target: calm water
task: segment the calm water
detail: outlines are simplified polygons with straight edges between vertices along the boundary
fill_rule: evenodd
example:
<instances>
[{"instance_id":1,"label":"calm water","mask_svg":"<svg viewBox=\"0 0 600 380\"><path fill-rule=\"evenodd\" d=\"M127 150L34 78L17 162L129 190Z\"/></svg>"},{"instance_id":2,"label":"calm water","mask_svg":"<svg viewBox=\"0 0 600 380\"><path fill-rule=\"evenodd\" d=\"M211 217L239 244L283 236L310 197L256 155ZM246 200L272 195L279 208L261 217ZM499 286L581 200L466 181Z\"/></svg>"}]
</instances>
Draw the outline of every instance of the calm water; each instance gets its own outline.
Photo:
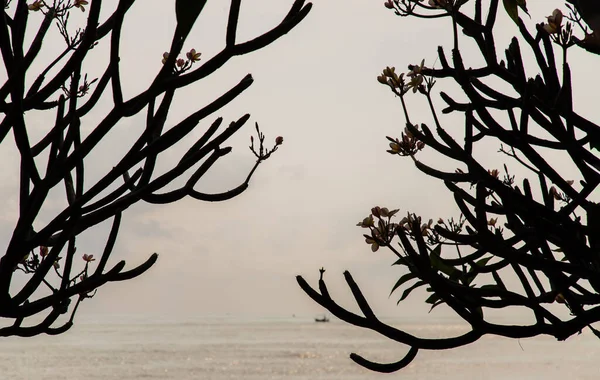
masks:
<instances>
[{"instance_id":1,"label":"calm water","mask_svg":"<svg viewBox=\"0 0 600 380\"><path fill-rule=\"evenodd\" d=\"M317 324L307 318L248 320L228 318L211 318L187 323L148 322L99 324L87 322L79 323L67 334L56 337L38 337L30 339L7 338L0 341L0 379L24 380L65 379L71 380L150 379L180 380L195 379L261 379L352 380L397 378L408 379L600 379L600 341L586 333L561 343L548 338L539 338L517 341L494 337L485 338L472 345L451 351L421 352L409 367L397 374L385 375L371 373L354 364L347 355L354 350L373 360L397 360L406 350L372 333L335 321ZM411 324L406 329L422 336L450 336L463 330L457 326L440 324L423 326Z\"/></svg>"}]
</instances>

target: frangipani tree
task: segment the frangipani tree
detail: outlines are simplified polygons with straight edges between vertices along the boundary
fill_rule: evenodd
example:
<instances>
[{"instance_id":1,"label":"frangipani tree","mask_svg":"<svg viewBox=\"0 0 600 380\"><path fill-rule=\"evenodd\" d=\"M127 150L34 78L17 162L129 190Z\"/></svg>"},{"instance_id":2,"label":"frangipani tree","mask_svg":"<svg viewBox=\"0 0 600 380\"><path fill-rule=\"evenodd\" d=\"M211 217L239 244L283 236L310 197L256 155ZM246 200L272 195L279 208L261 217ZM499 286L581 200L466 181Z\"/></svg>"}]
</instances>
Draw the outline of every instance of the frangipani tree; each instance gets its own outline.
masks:
<instances>
[{"instance_id":1,"label":"frangipani tree","mask_svg":"<svg viewBox=\"0 0 600 380\"><path fill-rule=\"evenodd\" d=\"M592 53L600 52L599 6L597 1L572 0L561 10L548 10L549 16L530 31L519 17L519 11L527 11L525 0L503 0L504 8L516 24L521 37L513 39L500 58L494 34L500 4L499 0L387 0L384 6L399 15L428 19L451 18L453 45L449 56L443 47L438 48L439 68L428 67L423 63L409 66L409 74L398 73L394 67L387 67L377 79L399 98L405 119L404 131L399 138L389 137L389 154L410 158L418 169L427 175L441 180L453 197L460 214L457 218L424 220L414 213L375 207L359 225L366 232L364 237L374 252L384 247L397 256L395 264L404 270L391 292L403 290L399 304L416 288L425 287L429 294L425 300L433 308L443 303L466 322L469 330L457 336L438 339L421 338L383 322L378 318L349 272L343 274L362 314L352 312L339 305L330 294L321 268L317 289L312 287L300 275L297 282L311 298L342 320L377 332L408 347L408 352L395 363L376 363L354 353L350 356L355 362L374 371L392 372L407 366L421 350L441 350L467 345L488 334L516 338L550 335L562 341L587 327L600 337L592 325L600 320L600 209L597 193L600 182L600 157L591 148L600 146L600 126L579 113L574 105L569 52L579 46ZM460 87L466 101L459 101L447 93L439 93L446 106L441 113L462 115L462 132L457 139L456 122L446 125L435 104L434 91L436 80L452 80ZM485 167L477 158L477 149L491 144L499 148L499 155L509 159L502 169ZM429 106L434 126L421 123L405 102L407 96L422 96ZM511 310L515 308L529 310L533 323L516 320L500 323L489 319L492 310ZM431 149L455 164L456 171L441 170L418 158L422 149ZM462 48L465 38L475 43L482 65L468 63ZM569 162L576 172L548 164L549 156ZM525 69L524 49L533 57L536 73ZM508 166L520 166L518 178Z\"/></svg>"},{"instance_id":2,"label":"frangipani tree","mask_svg":"<svg viewBox=\"0 0 600 380\"><path fill-rule=\"evenodd\" d=\"M207 60L187 38L207 0L177 0L173 3L177 20L171 45L163 56L163 64L145 90L127 99L122 91L124 74L120 67L120 50L125 19L136 0L119 0L114 11L102 20L101 13L106 4L101 0L5 0L0 22L0 48L6 74L0 88L0 143L12 144L11 133L19 153L19 214L12 236L0 261L0 315L6 326L0 328L0 336L26 336L62 333L72 326L76 310L82 300L92 297L97 289L108 282L123 281L141 275L157 261L157 253L152 254L146 262L127 271L123 260L109 268L109 258L113 252L124 210L137 203L166 204L188 197L210 202L227 200L245 191L256 168L274 152L284 139L279 136L270 147L256 125L258 139L250 144L256 158L255 165L237 187L221 193L206 193L196 188L196 184L213 165L232 150L226 142L250 120L249 113L223 126L223 118L211 116L246 90L254 81L250 74L190 115L173 124L167 118L177 90L195 83L212 74L231 59L264 48L290 31L303 20L311 9L311 4L296 0L280 23L264 33L246 41L239 41L237 30L242 0L231 0L226 25L226 35L222 50ZM124 120L142 112L146 114L144 130L126 152L114 152L118 163L93 183L88 183L90 155L104 138ZM113 223L104 247L93 253L77 253L77 235L105 221ZM205 125L204 132L165 173L155 173L157 159L194 131L198 125ZM64 40L64 49L55 57L42 57L50 63L41 71L33 72L34 64L54 25ZM109 53L108 63L97 79L89 79L85 69L92 48L99 44L107 44ZM63 187L68 205L46 222L38 218L52 191ZM25 116L32 112L47 112L44 137L33 141ZM91 127L83 121L103 96L112 98L112 107ZM78 28L69 23L69 16L73 11L85 14L85 23ZM26 37L33 30L35 35L29 44ZM209 125L200 122L208 118L212 119Z\"/></svg>"}]
</instances>

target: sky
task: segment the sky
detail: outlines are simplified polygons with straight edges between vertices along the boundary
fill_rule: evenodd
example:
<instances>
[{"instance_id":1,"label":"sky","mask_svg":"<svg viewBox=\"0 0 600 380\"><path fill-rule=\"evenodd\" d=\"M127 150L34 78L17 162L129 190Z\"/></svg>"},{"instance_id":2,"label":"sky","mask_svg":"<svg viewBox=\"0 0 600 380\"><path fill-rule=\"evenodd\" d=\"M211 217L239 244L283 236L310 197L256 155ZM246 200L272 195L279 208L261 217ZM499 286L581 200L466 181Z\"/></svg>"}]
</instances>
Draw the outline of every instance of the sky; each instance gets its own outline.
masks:
<instances>
[{"instance_id":1,"label":"sky","mask_svg":"<svg viewBox=\"0 0 600 380\"><path fill-rule=\"evenodd\" d=\"M233 59L214 75L179 91L167 123L173 125L252 73L255 83L227 107L200 123L195 133L159 160L158 172L172 166L218 115L224 117L224 125L248 113L252 115L246 126L229 141L234 151L219 161L196 188L202 191L224 191L241 183L254 163L248 144L256 121L269 142L281 134L285 143L269 160L261 164L246 193L224 203L205 203L189 199L168 205L137 204L126 211L112 261L125 260L130 268L141 263L153 252L160 253L157 264L142 276L130 281L102 286L95 297L82 303L80 317L106 318L126 314L149 318L191 318L204 315L311 316L324 312L298 286L294 277L300 274L316 286L320 267L324 267L331 294L346 306L356 310L341 273L349 269L380 316L420 318L428 313L422 293L417 292L399 307L395 305L399 294L387 295L404 270L391 266L395 256L384 249L373 254L356 225L376 205L418 213L426 219L459 216L450 197L441 184L416 170L410 160L388 155L386 136L399 136L405 124L399 100L375 79L385 66L396 66L399 72L424 59L427 66L435 63L437 45L450 46L449 20L428 21L397 17L383 6L383 0L315 0L309 16L287 35L258 52ZM125 21L121 55L121 69L126 99L145 89L161 66L162 53L168 49L175 23L173 2L146 0L136 2ZM222 49L228 8L226 1L209 1L183 48L202 52L202 62ZM89 159L87 186L115 164L143 127L144 114L123 120ZM276 25L286 14L293 0L258 0L242 2L239 39L248 39ZM9 138L0 148L5 168L0 175L0 194L7 203L0 217L3 241L9 239L16 217L18 160ZM600 57L572 52L576 102L583 115L593 115L597 103L590 90L599 79L587 75L600 64ZM85 233L79 238L78 253L101 254L109 225L101 225ZM532 18L527 25L542 21L563 1L532 1L528 3ZM84 67L91 77L100 75L106 61L106 48L100 44ZM503 49L517 29L502 11L498 26L498 48ZM48 128L47 115L27 115L31 135L40 137ZM111 106L109 96L83 122L90 131ZM416 97L408 101L418 122L432 122L426 106ZM40 225L64 205L59 191L40 214ZM494 146L480 153L482 161L499 168L504 160ZM50 57L63 47L56 34L44 44L43 56ZM425 149L422 160L443 166L447 163ZM446 119L460 131L460 119ZM467 49L464 54L478 63L476 55ZM104 1L106 8L113 9L117 1ZM30 23L41 21L41 15L31 15ZM439 88L457 91L455 87L439 83ZM73 22L81 21L84 15L74 15Z\"/></svg>"}]
</instances>

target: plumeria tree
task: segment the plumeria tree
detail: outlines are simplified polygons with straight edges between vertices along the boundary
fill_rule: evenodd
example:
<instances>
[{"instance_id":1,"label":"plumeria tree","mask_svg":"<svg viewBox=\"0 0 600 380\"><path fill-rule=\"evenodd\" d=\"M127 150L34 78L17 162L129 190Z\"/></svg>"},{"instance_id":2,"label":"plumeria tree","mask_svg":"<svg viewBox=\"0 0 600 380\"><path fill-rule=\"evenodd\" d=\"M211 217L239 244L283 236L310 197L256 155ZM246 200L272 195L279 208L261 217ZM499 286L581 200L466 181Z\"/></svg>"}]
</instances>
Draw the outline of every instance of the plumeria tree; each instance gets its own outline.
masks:
<instances>
[{"instance_id":1,"label":"plumeria tree","mask_svg":"<svg viewBox=\"0 0 600 380\"><path fill-rule=\"evenodd\" d=\"M195 83L212 74L232 58L262 49L292 30L309 12L312 4L296 0L282 21L264 33L246 41L239 41L237 29L242 0L231 0L223 50L206 60L187 38L207 0L177 0L173 3L177 20L171 45L163 56L162 65L144 91L128 99L122 92L122 72L119 61L124 21L135 0L119 0L114 11L102 19L103 2L99 0L4 0L3 14L0 18L0 47L6 74L0 87L0 144L15 144L20 156L18 218L0 261L0 316L5 323L0 329L0 336L26 336L62 333L72 326L76 311L82 301L93 296L98 288L107 283L131 279L147 271L158 260L155 252L140 266L127 270L124 261L109 265L124 211L135 203L167 204L187 197L210 202L227 200L245 191L256 168L273 154L283 142L282 136L269 145L256 124L257 141L253 139L250 147L256 158L255 165L237 187L221 193L205 193L195 185L213 165L232 150L226 142L251 119L247 113L223 127L223 119L214 117L203 133L181 157L179 161L158 176L155 172L158 157L170 150L216 112L226 106L252 84L253 78L249 73L235 85L192 114L174 123L168 121L169 110L177 90ZM102 140L126 118L142 113L146 114L144 130L121 155L115 151L116 164L96 181L89 184L90 155ZM91 252L77 252L77 238L83 232L103 222L113 223L104 245ZM104 72L88 74L84 70L92 49L99 44L107 45L109 57ZM55 57L46 57L39 52L54 26L64 41L63 50ZM40 210L53 199L50 193L61 187L66 195L65 207L50 217L39 218ZM46 114L45 134L39 139L32 139L27 119L33 112ZM113 99L109 111L90 124L88 116L103 96ZM69 17L74 12L82 12L86 21L77 27ZM34 73L34 62L39 58L46 67ZM175 180L184 181L182 186L173 186ZM10 132L15 139L6 138Z\"/></svg>"},{"instance_id":2,"label":"plumeria tree","mask_svg":"<svg viewBox=\"0 0 600 380\"><path fill-rule=\"evenodd\" d=\"M587 328L600 337L593 324L600 321L600 208L597 195L600 182L600 157L591 149L600 146L600 126L581 115L574 106L569 52L582 48L593 54L600 52L600 6L596 0L571 0L562 9L548 10L549 16L529 29L519 16L528 11L524 0L503 0L503 8L514 21L520 38L513 38L501 58L496 45L494 32L500 5L499 0L387 0L385 6L397 15L429 19L450 18L453 43L449 57L443 47L438 48L439 68L427 67L424 62L410 66L408 74L398 73L394 67L387 67L377 80L398 98L405 120L405 128L400 137L389 137L389 154L410 158L418 170L442 181L453 197L458 211L454 218L425 218L409 212L376 207L358 224L373 252L385 248L393 254L402 273L392 290L392 295L401 290L399 305L417 288L425 287L431 309L444 304L466 322L469 331L457 336L434 339L421 338L383 322L378 318L349 272L343 274L362 314L350 311L339 305L330 294L321 268L317 287L313 289L301 275L297 277L300 286L312 299L346 322L371 330L408 347L406 354L395 363L376 363L356 354L350 356L355 362L374 371L391 372L407 366L421 350L441 350L467 345L488 334L516 338L550 335L561 341ZM434 89L437 80L454 81L460 88L465 101L459 101L445 92L439 93L445 106L440 113L461 115L464 128L451 130L444 125L445 117L439 113ZM433 128L419 121L404 100L409 97L421 96L431 111ZM505 324L489 319L494 310L517 310L528 310L531 322L516 318ZM477 156L493 145L499 149L498 155L505 158L505 164L487 168ZM435 151L457 169L437 168L419 158L423 149ZM470 64L461 50L465 39L474 42L483 64ZM550 165L551 158L562 165ZM533 58L525 62L525 54Z\"/></svg>"}]
</instances>

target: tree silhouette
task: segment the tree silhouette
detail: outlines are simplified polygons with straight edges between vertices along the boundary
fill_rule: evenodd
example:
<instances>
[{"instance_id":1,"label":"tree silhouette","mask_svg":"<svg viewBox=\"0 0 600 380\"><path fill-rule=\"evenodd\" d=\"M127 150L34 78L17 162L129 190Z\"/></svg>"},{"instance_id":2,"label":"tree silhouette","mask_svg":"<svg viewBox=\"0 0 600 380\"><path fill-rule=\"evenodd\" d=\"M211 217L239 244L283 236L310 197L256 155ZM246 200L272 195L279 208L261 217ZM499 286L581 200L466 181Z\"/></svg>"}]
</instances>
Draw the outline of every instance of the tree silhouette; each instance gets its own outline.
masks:
<instances>
[{"instance_id":1,"label":"tree silhouette","mask_svg":"<svg viewBox=\"0 0 600 380\"><path fill-rule=\"evenodd\" d=\"M600 145L600 127L574 110L568 51L579 46L594 54L600 52L600 31L588 31L600 17L593 0L573 0L567 5L571 14L563 24L563 12L556 10L531 33L518 16L519 6L526 12L525 1L502 1L507 12L517 25L521 37L512 39L501 60L498 55L493 32L500 1L462 0L388 0L384 5L399 15L428 19L450 18L452 22L453 44L450 58L440 46L437 55L442 68L428 68L423 64L410 66L408 76L398 75L393 67L385 69L378 79L400 99L407 125L400 138L388 137L391 154L410 157L418 169L427 175L441 180L451 193L461 214L456 218L422 221L420 217L410 212L398 222L393 222L397 210L377 207L358 225L368 231L364 237L374 252L384 246L398 256L395 264L406 269L391 291L404 288L399 304L416 288L425 286L429 295L426 301L433 308L444 303L468 324L470 331L458 336L438 339L420 338L382 322L376 315L349 272L343 273L362 315L347 310L333 300L324 281L324 268L320 272L318 289L313 289L300 275L297 282L310 297L339 318L351 324L372 330L409 347L405 356L394 364L375 363L356 354L350 355L355 362L373 371L392 372L407 366L421 350L441 350L467 345L487 334L518 338L548 335L564 340L588 327L600 337L591 324L600 320L600 206L591 199L600 182L600 159L591 149ZM460 114L465 123L459 141L455 129L445 128L431 96L436 79L451 79L459 85L466 101L458 101L442 91L440 95L446 106L441 112ZM525 173L520 180L504 166L504 171L483 167L476 153L490 148L490 142L500 145L500 152ZM417 125L404 100L413 93L423 96L429 104L436 132L424 124ZM491 321L489 316L494 309L526 309L532 317L532 323L515 321L505 324ZM435 168L417 159L422 149L431 149L459 168L454 171ZM469 65L461 49L463 36L477 47L482 65ZM536 73L529 74L524 63L525 53L533 57ZM549 164L549 158L572 165L568 168ZM581 39L574 36L576 27L581 28L585 37Z\"/></svg>"},{"instance_id":2,"label":"tree silhouette","mask_svg":"<svg viewBox=\"0 0 600 380\"><path fill-rule=\"evenodd\" d=\"M108 282L128 280L142 274L157 261L156 252L140 266L125 271L124 260L109 268L107 264L116 241L123 212L138 201L159 204L175 202L187 196L203 201L225 201L245 191L258 165L272 154L284 140L279 136L270 149L265 144L265 136L256 128L258 135L257 146L252 142L251 149L256 156L256 163L240 185L226 192L211 194L194 189L199 179L221 158L232 150L224 144L250 119L248 113L221 129L222 118L217 118L176 164L159 176L154 173L158 157L192 132L200 122L228 104L252 84L253 78L248 74L234 86L203 107L172 126L165 122L176 91L212 74L232 58L262 49L293 29L310 12L311 4L296 0L280 23L263 34L244 42L237 40L237 29L241 0L231 0L223 50L202 63L200 53L193 49L183 52L184 44L207 0L175 0L177 24L169 51L163 55L163 66L145 90L129 99L124 99L119 58L124 19L136 0L119 0L115 11L104 20L100 20L102 0L37 0L27 4L26 0L5 0L0 25L0 48L7 78L0 87L0 111L4 115L0 124L0 142L9 143L8 135L11 131L20 156L18 220L0 263L0 317L10 321L6 327L0 328L0 336L31 336L42 333L58 334L70 329L80 301L93 296L97 289ZM85 185L86 164L92 151L124 119L146 110L145 129L113 167L90 186ZM104 249L97 259L92 254L76 255L77 235L101 222L113 221ZM31 69L53 24L57 27L67 46L42 72L31 73ZM83 69L91 49L103 39L110 47L109 62L99 79L89 80ZM67 206L44 224L37 219L52 190L65 186ZM31 141L25 117L31 111L49 112L48 132L38 141ZM105 94L113 100L113 106L87 134L82 133L82 120ZM86 12L84 28L74 29L68 24L70 12L76 9ZM34 23L37 31L31 43L26 47L25 36ZM23 286L16 286L17 272L27 274ZM177 179L186 181L180 188L164 190ZM43 316L42 322L29 323L31 316ZM45 171L39 164L45 160Z\"/></svg>"}]
</instances>

